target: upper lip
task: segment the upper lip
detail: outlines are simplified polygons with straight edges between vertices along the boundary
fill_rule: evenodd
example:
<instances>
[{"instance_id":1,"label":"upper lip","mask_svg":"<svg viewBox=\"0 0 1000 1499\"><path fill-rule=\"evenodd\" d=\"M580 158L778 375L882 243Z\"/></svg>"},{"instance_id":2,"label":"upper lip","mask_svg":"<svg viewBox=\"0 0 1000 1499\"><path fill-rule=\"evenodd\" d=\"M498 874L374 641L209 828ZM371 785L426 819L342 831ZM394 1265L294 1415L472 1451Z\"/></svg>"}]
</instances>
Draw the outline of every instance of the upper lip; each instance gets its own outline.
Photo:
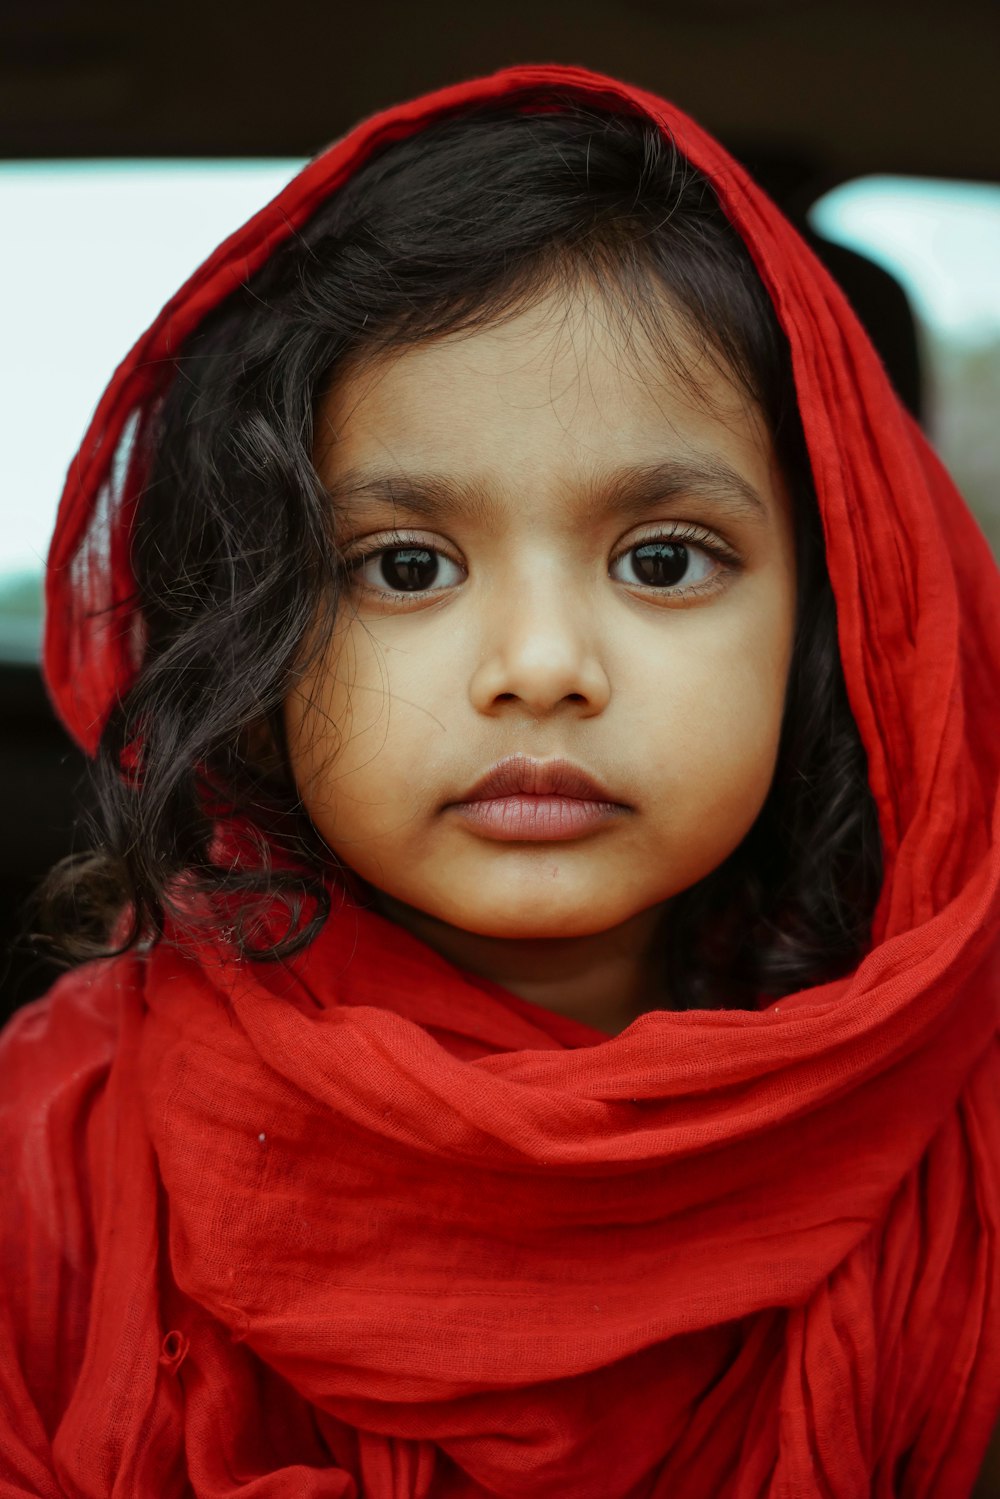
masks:
<instances>
[{"instance_id":1,"label":"upper lip","mask_svg":"<svg viewBox=\"0 0 1000 1499\"><path fill-rule=\"evenodd\" d=\"M502 759L489 769L459 800L466 801L500 798L521 793L540 795L556 795L594 801L614 802L615 798L596 778L566 759L538 760L523 754L513 754Z\"/></svg>"}]
</instances>

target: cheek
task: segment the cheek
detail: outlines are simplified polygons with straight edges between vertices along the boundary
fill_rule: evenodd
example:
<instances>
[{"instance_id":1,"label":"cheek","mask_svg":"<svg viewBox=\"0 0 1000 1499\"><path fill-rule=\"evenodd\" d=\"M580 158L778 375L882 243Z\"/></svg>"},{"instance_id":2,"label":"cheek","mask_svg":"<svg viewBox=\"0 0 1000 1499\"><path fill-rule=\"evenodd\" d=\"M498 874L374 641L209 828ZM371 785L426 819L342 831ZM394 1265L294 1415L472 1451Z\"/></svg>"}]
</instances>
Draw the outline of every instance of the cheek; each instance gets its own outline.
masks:
<instances>
[{"instance_id":1,"label":"cheek","mask_svg":"<svg viewBox=\"0 0 1000 1499\"><path fill-rule=\"evenodd\" d=\"M770 789L779 745L787 675L787 648L749 630L741 634L740 642L720 641L716 647L685 654L682 665L661 674L653 692L647 693L635 735L645 743L655 794L669 824L720 845L741 839L755 818Z\"/></svg>"},{"instance_id":2,"label":"cheek","mask_svg":"<svg viewBox=\"0 0 1000 1499\"><path fill-rule=\"evenodd\" d=\"M329 652L286 698L285 719L292 764L299 792L313 820L328 839L376 836L398 825L401 808L412 805L411 771L429 755L428 726L438 721L425 703L426 692L405 671L405 655L380 646L368 631L355 624L345 631L337 649Z\"/></svg>"}]
</instances>

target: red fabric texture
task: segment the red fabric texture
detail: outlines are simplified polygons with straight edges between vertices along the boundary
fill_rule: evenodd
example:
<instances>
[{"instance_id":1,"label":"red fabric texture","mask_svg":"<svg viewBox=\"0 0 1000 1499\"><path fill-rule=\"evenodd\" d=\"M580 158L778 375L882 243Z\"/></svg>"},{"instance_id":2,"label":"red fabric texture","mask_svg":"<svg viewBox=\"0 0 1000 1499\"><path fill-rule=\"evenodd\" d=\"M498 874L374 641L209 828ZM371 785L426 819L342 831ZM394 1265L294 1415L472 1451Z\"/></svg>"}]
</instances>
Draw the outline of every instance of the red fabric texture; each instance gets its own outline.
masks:
<instances>
[{"instance_id":1,"label":"red fabric texture","mask_svg":"<svg viewBox=\"0 0 1000 1499\"><path fill-rule=\"evenodd\" d=\"M146 418L172 349L380 144L468 103L556 88L651 115L710 179L759 268L788 336L822 518L849 698L867 754L886 860L871 949L851 974L759 1009L647 1013L614 1038L550 1014L464 972L341 890L319 938L284 966L239 962L222 941L184 954L163 945L71 971L0 1036L0 1496L390 1499L804 1499L960 1499L969 1494L1000 1409L1000 663L1000 573L971 514L897 398L845 299L770 201L693 121L656 96L584 69L538 66L507 69L384 111L329 148L195 273L116 372L69 474L50 555L45 666L52 699L69 729L88 750L141 656L141 627L119 603L129 595L128 534L138 481L124 447L129 426Z\"/></svg>"}]
</instances>

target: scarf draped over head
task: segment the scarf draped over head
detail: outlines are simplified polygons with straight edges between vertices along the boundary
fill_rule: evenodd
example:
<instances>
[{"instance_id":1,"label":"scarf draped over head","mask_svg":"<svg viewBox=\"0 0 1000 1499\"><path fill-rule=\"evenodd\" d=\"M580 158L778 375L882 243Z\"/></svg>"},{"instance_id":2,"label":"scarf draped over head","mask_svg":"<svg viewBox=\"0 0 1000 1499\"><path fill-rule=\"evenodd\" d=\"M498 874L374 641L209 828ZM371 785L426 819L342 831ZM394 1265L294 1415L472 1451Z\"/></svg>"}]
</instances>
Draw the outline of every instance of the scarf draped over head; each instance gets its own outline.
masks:
<instances>
[{"instance_id":1,"label":"scarf draped over head","mask_svg":"<svg viewBox=\"0 0 1000 1499\"><path fill-rule=\"evenodd\" d=\"M878 811L885 869L870 949L850 974L754 1010L650 1011L613 1039L473 978L342 890L319 937L284 965L240 962L221 939L186 953L164 944L69 973L6 1034L7 1132L31 1115L34 1146L17 1186L40 1228L0 1272L28 1296L0 1316L14 1371L0 1386L0 1494L382 1499L758 1499L965 1496L1000 1410L1000 825L1000 576L980 528L899 399L843 295L769 199L696 123L655 95L581 68L530 65L446 88L373 116L325 151L193 274L116 371L69 472L48 561L45 676L62 723L88 752L142 662L128 547L141 479L128 438L153 409L183 343L377 149L448 113L531 90L532 108L566 95L650 116L708 178L756 264L787 336L822 521L845 679Z\"/></svg>"}]
</instances>

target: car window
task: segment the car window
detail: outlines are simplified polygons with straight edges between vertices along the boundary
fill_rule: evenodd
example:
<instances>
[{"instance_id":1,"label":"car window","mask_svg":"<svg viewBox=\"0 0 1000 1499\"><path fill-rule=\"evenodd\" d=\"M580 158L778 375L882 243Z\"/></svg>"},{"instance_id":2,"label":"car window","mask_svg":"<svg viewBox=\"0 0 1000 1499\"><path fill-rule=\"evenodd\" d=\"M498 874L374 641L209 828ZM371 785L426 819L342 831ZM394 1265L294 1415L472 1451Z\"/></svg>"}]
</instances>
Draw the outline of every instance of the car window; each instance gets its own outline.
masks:
<instances>
[{"instance_id":1,"label":"car window","mask_svg":"<svg viewBox=\"0 0 1000 1499\"><path fill-rule=\"evenodd\" d=\"M3 330L0 389L4 439L0 447L0 660L36 660L40 653L44 561L66 472L110 375L165 302L217 244L267 202L304 165L300 159L233 160L43 161L0 163L0 326Z\"/></svg>"},{"instance_id":2,"label":"car window","mask_svg":"<svg viewBox=\"0 0 1000 1499\"><path fill-rule=\"evenodd\" d=\"M1000 561L1000 312L1000 184L872 175L842 184L814 203L808 216L812 228L827 239L867 256L894 275L907 294L915 317L925 387L923 400L927 432Z\"/></svg>"}]
</instances>

